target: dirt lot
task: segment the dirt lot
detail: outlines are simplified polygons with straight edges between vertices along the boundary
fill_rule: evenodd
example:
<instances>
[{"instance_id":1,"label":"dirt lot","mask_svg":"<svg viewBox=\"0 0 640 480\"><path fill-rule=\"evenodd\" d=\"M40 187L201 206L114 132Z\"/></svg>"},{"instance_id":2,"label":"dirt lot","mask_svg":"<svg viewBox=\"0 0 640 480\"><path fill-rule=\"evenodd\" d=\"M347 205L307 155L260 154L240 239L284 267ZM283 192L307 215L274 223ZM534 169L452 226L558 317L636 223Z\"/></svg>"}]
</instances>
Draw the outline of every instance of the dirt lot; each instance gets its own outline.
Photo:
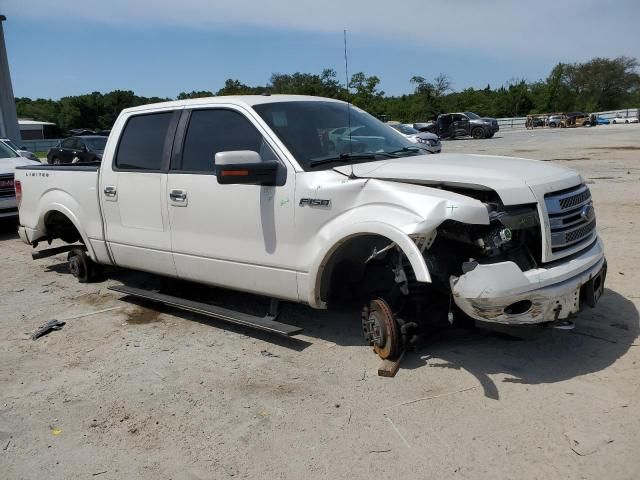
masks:
<instances>
[{"instance_id":1,"label":"dirt lot","mask_svg":"<svg viewBox=\"0 0 640 480\"><path fill-rule=\"evenodd\" d=\"M133 276L139 282L155 282L151 276L115 271L105 283L82 285L65 272L64 255L35 262L8 225L0 236L2 271L0 288L0 478L201 479L234 477L276 479L447 478L640 479L640 343L639 339L640 266L640 126L622 125L588 129L500 133L495 139L448 141L443 151L513 155L557 162L579 170L592 189L609 263L606 293L596 309L581 312L573 332L547 331L533 340L519 341L478 331L443 339L407 356L395 380L376 377L377 359L363 342L357 312L319 312L295 305L284 307L283 321L304 326L304 334L296 340L280 339L168 309L161 311L126 302L105 287ZM39 325L53 318L68 319L64 329L33 342L28 337ZM260 302L252 298L214 291L212 297L226 305Z\"/></svg>"}]
</instances>

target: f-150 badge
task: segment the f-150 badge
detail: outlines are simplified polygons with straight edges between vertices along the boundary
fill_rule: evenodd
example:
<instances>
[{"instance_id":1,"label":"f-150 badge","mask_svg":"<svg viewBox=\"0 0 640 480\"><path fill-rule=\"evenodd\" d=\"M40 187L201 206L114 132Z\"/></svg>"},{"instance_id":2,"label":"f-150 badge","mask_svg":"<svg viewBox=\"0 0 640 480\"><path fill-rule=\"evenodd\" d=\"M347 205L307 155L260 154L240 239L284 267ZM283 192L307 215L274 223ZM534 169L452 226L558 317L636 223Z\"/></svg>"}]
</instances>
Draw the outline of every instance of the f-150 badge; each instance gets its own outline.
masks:
<instances>
[{"instance_id":1,"label":"f-150 badge","mask_svg":"<svg viewBox=\"0 0 640 480\"><path fill-rule=\"evenodd\" d=\"M304 207L304 206L319 207L326 207L330 206L330 200L326 199L304 198L302 198L299 203L299 206Z\"/></svg>"}]
</instances>

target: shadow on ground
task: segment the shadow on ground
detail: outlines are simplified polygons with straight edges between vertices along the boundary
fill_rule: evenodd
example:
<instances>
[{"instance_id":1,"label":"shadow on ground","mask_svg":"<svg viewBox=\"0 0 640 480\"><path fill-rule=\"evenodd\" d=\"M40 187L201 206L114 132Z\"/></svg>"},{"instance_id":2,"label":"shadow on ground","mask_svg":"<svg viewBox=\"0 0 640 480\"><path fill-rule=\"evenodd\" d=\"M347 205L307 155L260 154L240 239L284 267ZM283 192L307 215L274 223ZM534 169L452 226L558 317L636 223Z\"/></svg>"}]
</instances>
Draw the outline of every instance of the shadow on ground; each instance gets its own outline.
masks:
<instances>
[{"instance_id":1,"label":"shadow on ground","mask_svg":"<svg viewBox=\"0 0 640 480\"><path fill-rule=\"evenodd\" d=\"M410 355L403 364L402 368L416 368L427 365L431 368L443 368L464 369L476 377L488 398L499 399L498 387L488 375L499 374L506 376L501 382L509 383L532 384L554 383L605 369L627 352L639 334L639 313L632 302L614 291L607 289L596 308L583 310L574 320L577 327L571 331L546 330L531 340L514 340L500 335L477 331L464 338L442 340Z\"/></svg>"},{"instance_id":2,"label":"shadow on ground","mask_svg":"<svg viewBox=\"0 0 640 480\"><path fill-rule=\"evenodd\" d=\"M640 317L634 303L612 290L607 288L595 310L587 307L574 319L576 326L573 331L541 330L529 340L519 340L509 336L480 329L457 330L438 334L429 343L417 350L408 352L400 369L433 368L463 369L474 375L482 386L486 397L499 400L499 388L489 376L499 374L505 377L501 382L528 384L554 383L605 369L628 351L640 332ZM191 283L170 281L167 286L158 276L125 270L108 270L108 278L132 286L149 289L163 289L168 293L259 316L265 315L269 307L269 300L264 297ZM366 346L362 333L359 309L353 307L327 311L314 310L304 305L284 303L277 321L302 327L304 336L344 346ZM154 303L125 296L121 300L152 310L168 312L176 316L242 334L298 351L303 350L312 344L307 341L293 337L283 337ZM61 263L55 271L63 271ZM372 363L377 361L372 353Z\"/></svg>"}]
</instances>

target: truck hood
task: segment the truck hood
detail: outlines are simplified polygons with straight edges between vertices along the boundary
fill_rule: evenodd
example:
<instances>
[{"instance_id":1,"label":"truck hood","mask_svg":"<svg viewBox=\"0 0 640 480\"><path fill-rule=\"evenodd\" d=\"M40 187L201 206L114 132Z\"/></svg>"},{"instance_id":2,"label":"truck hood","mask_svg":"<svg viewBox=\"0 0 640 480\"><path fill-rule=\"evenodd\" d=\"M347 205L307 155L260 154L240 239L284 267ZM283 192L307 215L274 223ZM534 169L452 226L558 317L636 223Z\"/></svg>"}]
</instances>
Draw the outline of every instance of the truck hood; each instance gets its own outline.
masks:
<instances>
[{"instance_id":1,"label":"truck hood","mask_svg":"<svg viewBox=\"0 0 640 480\"><path fill-rule=\"evenodd\" d=\"M13 158L6 158L0 159L0 174L14 173L15 167L22 166L28 166L37 164L41 164L39 162L22 157L17 157Z\"/></svg>"},{"instance_id":2,"label":"truck hood","mask_svg":"<svg viewBox=\"0 0 640 480\"><path fill-rule=\"evenodd\" d=\"M498 194L505 205L514 205L538 202L541 194L574 186L583 182L578 172L547 162L510 157L462 154L440 154L438 155L423 155L373 162L362 163L353 165L353 175L362 178L370 178L436 186L441 185L472 188L480 190L493 190ZM339 172L346 175L351 174L351 164L334 168Z\"/></svg>"}]
</instances>

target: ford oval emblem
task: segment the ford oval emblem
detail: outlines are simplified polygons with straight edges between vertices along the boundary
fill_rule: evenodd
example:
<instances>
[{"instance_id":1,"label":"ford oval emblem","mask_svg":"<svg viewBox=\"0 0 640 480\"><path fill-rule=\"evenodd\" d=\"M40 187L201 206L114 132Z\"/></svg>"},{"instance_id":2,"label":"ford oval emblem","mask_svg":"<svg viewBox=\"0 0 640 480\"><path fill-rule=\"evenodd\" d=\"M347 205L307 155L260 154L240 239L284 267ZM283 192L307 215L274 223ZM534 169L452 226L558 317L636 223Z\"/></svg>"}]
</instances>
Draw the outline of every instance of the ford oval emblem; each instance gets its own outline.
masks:
<instances>
[{"instance_id":1,"label":"ford oval emblem","mask_svg":"<svg viewBox=\"0 0 640 480\"><path fill-rule=\"evenodd\" d=\"M583 219L587 222L591 222L595 217L595 210L593 206L593 205L588 204L590 205L585 205L581 210L580 214L582 219Z\"/></svg>"}]
</instances>

